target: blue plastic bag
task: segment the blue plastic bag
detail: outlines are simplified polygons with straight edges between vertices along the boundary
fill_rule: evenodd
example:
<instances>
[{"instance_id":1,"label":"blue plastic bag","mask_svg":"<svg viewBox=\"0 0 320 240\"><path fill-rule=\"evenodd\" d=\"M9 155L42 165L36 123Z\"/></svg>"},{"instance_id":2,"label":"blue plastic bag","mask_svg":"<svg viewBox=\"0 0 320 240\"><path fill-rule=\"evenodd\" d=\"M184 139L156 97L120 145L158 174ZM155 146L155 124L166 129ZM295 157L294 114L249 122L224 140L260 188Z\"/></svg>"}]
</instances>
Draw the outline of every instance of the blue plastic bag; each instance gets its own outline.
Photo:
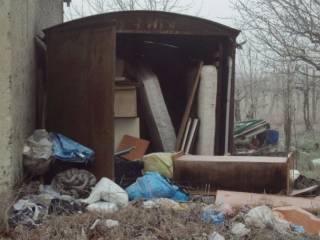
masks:
<instances>
[{"instance_id":1,"label":"blue plastic bag","mask_svg":"<svg viewBox=\"0 0 320 240\"><path fill-rule=\"evenodd\" d=\"M294 224L290 224L291 229L293 232L300 233L305 233L305 231L303 226L296 225Z\"/></svg>"},{"instance_id":2,"label":"blue plastic bag","mask_svg":"<svg viewBox=\"0 0 320 240\"><path fill-rule=\"evenodd\" d=\"M130 200L137 200L139 199L148 200L156 198L168 198L180 202L185 202L189 200L188 196L183 192L176 186L172 184L165 178L156 172L146 172L144 176L138 178L135 183L126 188Z\"/></svg>"},{"instance_id":3,"label":"blue plastic bag","mask_svg":"<svg viewBox=\"0 0 320 240\"><path fill-rule=\"evenodd\" d=\"M207 223L212 223L216 225L220 225L224 223L225 219L224 213L215 211L203 211L202 214L202 220Z\"/></svg>"},{"instance_id":4,"label":"blue plastic bag","mask_svg":"<svg viewBox=\"0 0 320 240\"><path fill-rule=\"evenodd\" d=\"M55 133L50 133L50 136L53 142L53 156L57 159L58 159L62 161L74 163L81 163L88 164L89 162L93 162L94 158L94 151L88 148L61 134Z\"/></svg>"},{"instance_id":5,"label":"blue plastic bag","mask_svg":"<svg viewBox=\"0 0 320 240\"><path fill-rule=\"evenodd\" d=\"M267 145L274 145L278 143L279 139L279 132L275 130L267 130L266 133L266 139L265 141Z\"/></svg>"}]
</instances>

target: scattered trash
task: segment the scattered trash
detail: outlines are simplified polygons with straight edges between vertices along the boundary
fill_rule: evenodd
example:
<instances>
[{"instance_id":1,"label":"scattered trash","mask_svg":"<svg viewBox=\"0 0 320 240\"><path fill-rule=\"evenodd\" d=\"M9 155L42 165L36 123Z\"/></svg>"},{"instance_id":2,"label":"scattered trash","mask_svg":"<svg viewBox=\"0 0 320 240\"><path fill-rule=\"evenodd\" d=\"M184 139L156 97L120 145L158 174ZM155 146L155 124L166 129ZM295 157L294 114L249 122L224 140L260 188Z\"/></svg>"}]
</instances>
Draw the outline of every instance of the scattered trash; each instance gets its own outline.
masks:
<instances>
[{"instance_id":1,"label":"scattered trash","mask_svg":"<svg viewBox=\"0 0 320 240\"><path fill-rule=\"evenodd\" d=\"M169 198L176 201L181 202L185 202L189 199L187 195L176 186L172 184L169 180L163 177L159 173L153 172L146 172L144 176L138 178L135 183L130 186L126 188L126 190L129 196L130 200L137 200L139 199L148 200L156 198Z\"/></svg>"},{"instance_id":2,"label":"scattered trash","mask_svg":"<svg viewBox=\"0 0 320 240\"><path fill-rule=\"evenodd\" d=\"M150 142L144 139L137 138L129 135L124 135L122 139L117 148L117 151L120 151L133 147L134 149L122 157L125 159L128 160L138 160L142 159L146 152L149 146Z\"/></svg>"},{"instance_id":3,"label":"scattered trash","mask_svg":"<svg viewBox=\"0 0 320 240\"><path fill-rule=\"evenodd\" d=\"M95 220L95 221L90 228L90 230L92 230L96 228L96 226L100 225L104 226L108 228L118 227L120 225L119 222L120 221L109 219L104 220L99 219Z\"/></svg>"},{"instance_id":4,"label":"scattered trash","mask_svg":"<svg viewBox=\"0 0 320 240\"><path fill-rule=\"evenodd\" d=\"M225 238L223 236L216 232L214 232L210 234L207 239L210 240L225 240Z\"/></svg>"},{"instance_id":5,"label":"scattered trash","mask_svg":"<svg viewBox=\"0 0 320 240\"><path fill-rule=\"evenodd\" d=\"M300 208L292 206L287 206L289 207L281 207L273 209L273 211L278 217L287 221L295 225L297 225L303 227L305 232L308 234L313 235L319 235L320 233L320 218L318 218L310 213Z\"/></svg>"},{"instance_id":6,"label":"scattered trash","mask_svg":"<svg viewBox=\"0 0 320 240\"><path fill-rule=\"evenodd\" d=\"M101 178L100 180L93 189L90 195L87 199L84 199L81 201L91 205L95 203L103 201L111 204L115 204L116 206L123 207L127 206L128 202L128 195L126 191L125 191L119 186L111 180L107 178ZM102 206L109 206L107 205L99 204ZM95 206L97 205L92 205Z\"/></svg>"},{"instance_id":7,"label":"scattered trash","mask_svg":"<svg viewBox=\"0 0 320 240\"><path fill-rule=\"evenodd\" d=\"M298 225L292 224L290 224L291 229L293 232L300 233L305 233L304 227Z\"/></svg>"},{"instance_id":8,"label":"scattered trash","mask_svg":"<svg viewBox=\"0 0 320 240\"><path fill-rule=\"evenodd\" d=\"M249 234L250 233L250 229L246 228L247 227L243 224L238 222L239 223L235 223L232 225L231 232L232 234L239 238L243 237Z\"/></svg>"},{"instance_id":9,"label":"scattered trash","mask_svg":"<svg viewBox=\"0 0 320 240\"><path fill-rule=\"evenodd\" d=\"M80 203L81 202L73 201L69 201L61 199L52 199L50 204L48 212L49 214L60 215L65 215L80 214L84 212L85 212L86 206L85 205Z\"/></svg>"},{"instance_id":10,"label":"scattered trash","mask_svg":"<svg viewBox=\"0 0 320 240\"><path fill-rule=\"evenodd\" d=\"M96 182L96 179L94 175L88 171L83 169L77 169L73 168L62 172L56 175L53 179L51 183L53 189L61 194L69 195L75 198L83 198L88 197L90 193Z\"/></svg>"},{"instance_id":11,"label":"scattered trash","mask_svg":"<svg viewBox=\"0 0 320 240\"><path fill-rule=\"evenodd\" d=\"M316 185L320 186L320 181L310 178L309 178L305 176L300 174L296 179L294 182L294 189L299 190L305 189ZM316 193L318 196L320 193L319 189L315 189L312 193Z\"/></svg>"},{"instance_id":12,"label":"scattered trash","mask_svg":"<svg viewBox=\"0 0 320 240\"><path fill-rule=\"evenodd\" d=\"M290 194L290 196L294 196L305 195L310 194L315 191L319 189L319 185L316 185L309 187L299 190L293 190Z\"/></svg>"},{"instance_id":13,"label":"scattered trash","mask_svg":"<svg viewBox=\"0 0 320 240\"><path fill-rule=\"evenodd\" d=\"M18 225L23 225L29 227L27 228L32 228L38 226L41 222L47 215L48 210L48 206L46 202L36 196L29 196L25 198L27 199L21 199L19 200L15 203L10 211L9 218L8 223L9 221L9 226L13 228Z\"/></svg>"},{"instance_id":14,"label":"scattered trash","mask_svg":"<svg viewBox=\"0 0 320 240\"><path fill-rule=\"evenodd\" d=\"M49 134L46 130L42 129L36 129L33 133L26 141L23 150L23 164L26 172L32 176L37 176L42 175L48 171L51 164L53 160L52 155L52 148L53 144L50 139Z\"/></svg>"},{"instance_id":15,"label":"scattered trash","mask_svg":"<svg viewBox=\"0 0 320 240\"><path fill-rule=\"evenodd\" d=\"M225 217L224 213L220 212L216 210L214 205L209 205L205 207L204 207L202 211L202 215L201 216L203 221L207 223L212 223L216 225L219 225L224 224L225 218Z\"/></svg>"},{"instance_id":16,"label":"scattered trash","mask_svg":"<svg viewBox=\"0 0 320 240\"><path fill-rule=\"evenodd\" d=\"M38 189L39 193L45 196L47 196L48 199L61 198L61 194L59 192L55 191L51 185L43 185L41 184Z\"/></svg>"},{"instance_id":17,"label":"scattered trash","mask_svg":"<svg viewBox=\"0 0 320 240\"><path fill-rule=\"evenodd\" d=\"M182 203L179 203L173 200L165 198L160 198L158 199L149 200L144 202L143 203L143 207L146 208L157 208L157 207L175 210L178 211L182 211L188 209L188 207Z\"/></svg>"},{"instance_id":18,"label":"scattered trash","mask_svg":"<svg viewBox=\"0 0 320 240\"><path fill-rule=\"evenodd\" d=\"M53 142L53 154L55 158L65 162L80 163L89 164L87 163L93 162L94 158L94 154L93 150L90 149L61 134L57 133L50 133L50 136Z\"/></svg>"},{"instance_id":19,"label":"scattered trash","mask_svg":"<svg viewBox=\"0 0 320 240\"><path fill-rule=\"evenodd\" d=\"M144 171L147 172L157 172L162 175L168 178L172 178L173 176L173 170L172 153L153 153L151 154L145 155L143 158L144 167Z\"/></svg>"},{"instance_id":20,"label":"scattered trash","mask_svg":"<svg viewBox=\"0 0 320 240\"><path fill-rule=\"evenodd\" d=\"M267 228L267 227L275 230L279 232L280 233L286 233L290 228L289 222L277 220L270 208L266 206L259 206L252 209L245 215L244 219L247 226L252 227L263 229Z\"/></svg>"},{"instance_id":21,"label":"scattered trash","mask_svg":"<svg viewBox=\"0 0 320 240\"><path fill-rule=\"evenodd\" d=\"M294 169L291 169L290 172L290 180L293 182L297 180L301 174L298 170Z\"/></svg>"},{"instance_id":22,"label":"scattered trash","mask_svg":"<svg viewBox=\"0 0 320 240\"><path fill-rule=\"evenodd\" d=\"M258 206L260 207L256 207L250 210L244 219L246 224L246 225L258 228L265 228L268 226L273 226L274 222L274 216L271 209L269 207L265 206Z\"/></svg>"},{"instance_id":23,"label":"scattered trash","mask_svg":"<svg viewBox=\"0 0 320 240\"><path fill-rule=\"evenodd\" d=\"M279 140L279 132L275 130L270 129L270 124L263 120L256 120L251 120L239 122L235 123L234 133L235 145L237 149L238 153L252 154L261 152L266 151L271 151L273 147L277 145Z\"/></svg>"},{"instance_id":24,"label":"scattered trash","mask_svg":"<svg viewBox=\"0 0 320 240\"><path fill-rule=\"evenodd\" d=\"M110 219L106 219L108 220L105 220L103 224L107 227L110 228L119 226L119 221L114 220Z\"/></svg>"},{"instance_id":25,"label":"scattered trash","mask_svg":"<svg viewBox=\"0 0 320 240\"><path fill-rule=\"evenodd\" d=\"M87 206L87 210L90 212L94 212L106 214L111 213L117 212L119 209L115 203L113 203L100 201L98 202L97 202L90 204Z\"/></svg>"},{"instance_id":26,"label":"scattered trash","mask_svg":"<svg viewBox=\"0 0 320 240\"><path fill-rule=\"evenodd\" d=\"M215 202L215 198L214 196L210 196L196 195L191 195L190 197L190 201L203 203L208 204L213 204Z\"/></svg>"},{"instance_id":27,"label":"scattered trash","mask_svg":"<svg viewBox=\"0 0 320 240\"><path fill-rule=\"evenodd\" d=\"M221 212L226 216L228 217L232 217L235 216L235 211L230 204L224 203L220 203L222 204L215 204L217 205L216 210L216 211Z\"/></svg>"}]
</instances>

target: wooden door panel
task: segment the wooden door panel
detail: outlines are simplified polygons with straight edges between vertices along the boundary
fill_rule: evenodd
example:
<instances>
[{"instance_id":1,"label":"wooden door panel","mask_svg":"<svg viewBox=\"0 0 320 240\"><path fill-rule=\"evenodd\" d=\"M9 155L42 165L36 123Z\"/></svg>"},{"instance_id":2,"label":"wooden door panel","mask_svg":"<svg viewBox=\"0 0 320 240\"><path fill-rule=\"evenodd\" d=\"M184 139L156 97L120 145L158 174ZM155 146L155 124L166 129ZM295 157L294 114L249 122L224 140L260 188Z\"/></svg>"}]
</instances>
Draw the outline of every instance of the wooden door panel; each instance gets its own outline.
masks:
<instances>
[{"instance_id":1,"label":"wooden door panel","mask_svg":"<svg viewBox=\"0 0 320 240\"><path fill-rule=\"evenodd\" d=\"M98 178L105 176L113 178L113 163L112 159L113 149L113 95L114 73L115 51L115 30L114 26L81 28L65 31L56 31L47 33L48 59L47 109L46 120L46 128L50 131L58 132L63 134L94 150L96 160L94 168L94 172Z\"/></svg>"}]
</instances>

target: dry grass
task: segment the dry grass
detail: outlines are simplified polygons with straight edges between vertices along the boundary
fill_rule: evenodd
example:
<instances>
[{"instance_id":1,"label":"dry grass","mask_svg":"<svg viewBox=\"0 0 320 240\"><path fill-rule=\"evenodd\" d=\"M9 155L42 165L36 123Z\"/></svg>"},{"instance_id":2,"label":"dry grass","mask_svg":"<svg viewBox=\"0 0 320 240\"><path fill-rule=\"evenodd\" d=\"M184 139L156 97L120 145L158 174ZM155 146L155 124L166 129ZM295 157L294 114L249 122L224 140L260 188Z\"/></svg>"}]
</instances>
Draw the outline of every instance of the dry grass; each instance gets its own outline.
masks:
<instances>
[{"instance_id":1,"label":"dry grass","mask_svg":"<svg viewBox=\"0 0 320 240\"><path fill-rule=\"evenodd\" d=\"M107 215L93 214L88 213L79 215L69 216L60 216L52 217L46 221L38 229L28 230L21 226L10 232L10 238L18 240L57 240L65 239L88 240L169 240L207 240L208 235L214 231L217 231L227 239L238 239L230 234L230 228L231 222L228 221L224 226L218 227L212 224L207 224L201 221L200 212L201 214L201 205L197 204L193 204L188 210L182 211L176 211L162 208L148 209L144 209L138 204L132 204L116 213ZM252 230L251 235L243 239L272 239L281 240L290 239L294 240L301 239L319 239L298 235L290 235L282 236L272 230L265 229L263 230ZM92 230L90 228L96 219L109 219L118 220L121 224L117 227L111 228L101 225Z\"/></svg>"},{"instance_id":2,"label":"dry grass","mask_svg":"<svg viewBox=\"0 0 320 240\"><path fill-rule=\"evenodd\" d=\"M206 235L214 230L213 225L206 224L201 221L200 214L200 208L195 207L185 211L175 211L168 209L159 208L151 209L145 209L139 206L138 207L130 205L130 206L114 214L105 215L93 214L86 214L70 216L62 216L52 217L46 221L43 225L36 229L27 231L28 230L20 226L11 233L12 238L21 240L30 239L52 240L59 239L111 239L125 240L130 239L161 239L165 240L174 239L206 239ZM115 227L110 229L102 225L98 225L94 230L89 230L96 219L111 219L120 221L120 227Z\"/></svg>"}]
</instances>

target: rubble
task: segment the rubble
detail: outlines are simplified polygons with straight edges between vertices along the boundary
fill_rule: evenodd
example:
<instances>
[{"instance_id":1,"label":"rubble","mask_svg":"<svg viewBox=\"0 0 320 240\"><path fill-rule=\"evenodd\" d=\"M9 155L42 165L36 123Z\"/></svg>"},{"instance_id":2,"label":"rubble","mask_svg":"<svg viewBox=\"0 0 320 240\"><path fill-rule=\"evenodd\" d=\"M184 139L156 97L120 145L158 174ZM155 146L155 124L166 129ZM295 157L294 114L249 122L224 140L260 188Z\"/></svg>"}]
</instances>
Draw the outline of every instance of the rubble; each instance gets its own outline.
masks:
<instances>
[{"instance_id":1,"label":"rubble","mask_svg":"<svg viewBox=\"0 0 320 240\"><path fill-rule=\"evenodd\" d=\"M225 238L223 236L216 232L211 233L208 237L208 240L225 240Z\"/></svg>"},{"instance_id":2,"label":"rubble","mask_svg":"<svg viewBox=\"0 0 320 240\"><path fill-rule=\"evenodd\" d=\"M243 237L249 234L250 233L250 229L249 229L242 223L237 222L232 225L231 232L232 234L239 238Z\"/></svg>"}]
</instances>

